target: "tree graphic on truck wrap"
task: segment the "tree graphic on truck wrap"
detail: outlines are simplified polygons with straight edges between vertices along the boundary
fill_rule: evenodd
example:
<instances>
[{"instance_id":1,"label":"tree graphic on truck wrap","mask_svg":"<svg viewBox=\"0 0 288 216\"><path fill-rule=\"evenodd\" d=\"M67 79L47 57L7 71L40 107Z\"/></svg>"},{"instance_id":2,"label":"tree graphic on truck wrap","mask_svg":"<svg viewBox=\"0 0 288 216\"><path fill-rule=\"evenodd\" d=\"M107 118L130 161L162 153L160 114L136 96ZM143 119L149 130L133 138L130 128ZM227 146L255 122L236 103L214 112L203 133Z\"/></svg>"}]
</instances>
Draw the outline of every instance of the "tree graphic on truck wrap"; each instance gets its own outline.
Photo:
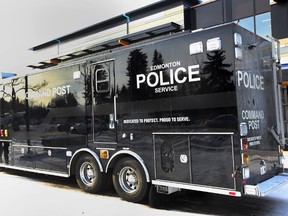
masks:
<instances>
[{"instance_id":1,"label":"tree graphic on truck wrap","mask_svg":"<svg viewBox=\"0 0 288 216\"><path fill-rule=\"evenodd\" d=\"M212 93L221 92L234 91L235 89L234 83L233 80L233 72L228 70L231 66L231 64L223 63L226 59L225 52L224 50L217 50L210 53L206 53L208 61L203 61L204 65L203 70L201 76L201 86L200 93Z\"/></svg>"},{"instance_id":2,"label":"tree graphic on truck wrap","mask_svg":"<svg viewBox=\"0 0 288 216\"><path fill-rule=\"evenodd\" d=\"M141 89L137 89L136 84L136 75L139 74L147 74L148 63L147 60L147 54L143 53L141 49L136 49L132 51L131 51L128 57L127 64L127 76L129 77L128 82L128 91L130 92L132 100L138 100L145 99L147 96L147 86L141 86Z\"/></svg>"}]
</instances>

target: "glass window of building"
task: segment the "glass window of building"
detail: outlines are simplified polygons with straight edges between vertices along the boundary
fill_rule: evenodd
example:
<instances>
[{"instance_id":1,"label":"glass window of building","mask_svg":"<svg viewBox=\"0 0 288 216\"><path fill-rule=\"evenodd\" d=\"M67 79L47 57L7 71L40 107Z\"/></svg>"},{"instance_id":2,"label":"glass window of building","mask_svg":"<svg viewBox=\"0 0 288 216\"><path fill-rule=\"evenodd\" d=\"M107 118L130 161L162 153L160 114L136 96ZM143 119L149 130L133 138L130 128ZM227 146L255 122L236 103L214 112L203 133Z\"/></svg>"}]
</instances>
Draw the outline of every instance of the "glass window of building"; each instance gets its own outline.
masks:
<instances>
[{"instance_id":1,"label":"glass window of building","mask_svg":"<svg viewBox=\"0 0 288 216\"><path fill-rule=\"evenodd\" d=\"M252 32L255 33L261 37L262 37L268 40L267 35L272 35L271 30L271 16L270 11L269 13L265 13L255 16L255 17L253 16L235 21L235 23Z\"/></svg>"},{"instance_id":2,"label":"glass window of building","mask_svg":"<svg viewBox=\"0 0 288 216\"><path fill-rule=\"evenodd\" d=\"M255 32L254 21L254 17L250 17L246 18L235 21L238 25L252 32Z\"/></svg>"},{"instance_id":3,"label":"glass window of building","mask_svg":"<svg viewBox=\"0 0 288 216\"><path fill-rule=\"evenodd\" d=\"M271 30L271 18L270 13L266 13L258 15L255 17L256 25L256 34L266 39L267 39L267 35L272 35Z\"/></svg>"}]
</instances>

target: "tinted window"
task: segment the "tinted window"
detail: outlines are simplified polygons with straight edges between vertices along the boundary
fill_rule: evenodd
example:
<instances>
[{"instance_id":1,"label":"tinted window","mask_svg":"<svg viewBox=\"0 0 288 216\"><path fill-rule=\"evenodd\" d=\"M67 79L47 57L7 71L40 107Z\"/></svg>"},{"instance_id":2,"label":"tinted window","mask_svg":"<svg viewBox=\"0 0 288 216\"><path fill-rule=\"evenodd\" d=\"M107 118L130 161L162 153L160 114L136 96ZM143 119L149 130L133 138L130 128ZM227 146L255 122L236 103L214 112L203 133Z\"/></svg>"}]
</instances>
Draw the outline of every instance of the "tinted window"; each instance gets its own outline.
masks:
<instances>
[{"instance_id":1,"label":"tinted window","mask_svg":"<svg viewBox=\"0 0 288 216\"><path fill-rule=\"evenodd\" d=\"M237 24L246 29L252 32L254 32L254 17L249 17L247 18L241 19L235 22L237 23Z\"/></svg>"},{"instance_id":2,"label":"tinted window","mask_svg":"<svg viewBox=\"0 0 288 216\"><path fill-rule=\"evenodd\" d=\"M108 92L109 90L109 70L108 72L107 68L99 68L101 69L97 69L95 73L96 73L96 91L99 93Z\"/></svg>"},{"instance_id":3,"label":"tinted window","mask_svg":"<svg viewBox=\"0 0 288 216\"><path fill-rule=\"evenodd\" d=\"M267 36L272 34L271 31L271 18L270 13L264 13L266 14L261 14L257 16L256 17L256 34L266 39L268 39Z\"/></svg>"},{"instance_id":4,"label":"tinted window","mask_svg":"<svg viewBox=\"0 0 288 216\"><path fill-rule=\"evenodd\" d=\"M113 97L114 89L113 83L114 83L113 73L114 71L114 61L109 61L105 62L98 63L91 65L91 70L93 77L93 92L94 96L95 104L98 104L109 103Z\"/></svg>"}]
</instances>

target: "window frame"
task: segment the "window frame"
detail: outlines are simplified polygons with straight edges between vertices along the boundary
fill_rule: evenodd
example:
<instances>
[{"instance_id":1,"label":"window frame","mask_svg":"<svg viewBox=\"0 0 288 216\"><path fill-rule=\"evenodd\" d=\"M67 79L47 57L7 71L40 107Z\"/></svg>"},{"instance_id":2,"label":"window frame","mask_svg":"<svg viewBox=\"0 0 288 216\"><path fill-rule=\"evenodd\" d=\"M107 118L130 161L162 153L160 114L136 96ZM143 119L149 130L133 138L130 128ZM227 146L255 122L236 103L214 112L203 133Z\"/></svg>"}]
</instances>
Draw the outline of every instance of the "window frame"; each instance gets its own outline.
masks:
<instances>
[{"instance_id":1,"label":"window frame","mask_svg":"<svg viewBox=\"0 0 288 216\"><path fill-rule=\"evenodd\" d=\"M109 71L106 67L102 67L102 68L97 69L94 73L95 78L96 92L99 93L105 93L110 92L110 69ZM102 80L98 80L98 76L97 76L99 71L103 71L107 73L107 78ZM98 88L99 84L104 83L106 83L107 81L107 89L105 89L103 90Z\"/></svg>"}]
</instances>

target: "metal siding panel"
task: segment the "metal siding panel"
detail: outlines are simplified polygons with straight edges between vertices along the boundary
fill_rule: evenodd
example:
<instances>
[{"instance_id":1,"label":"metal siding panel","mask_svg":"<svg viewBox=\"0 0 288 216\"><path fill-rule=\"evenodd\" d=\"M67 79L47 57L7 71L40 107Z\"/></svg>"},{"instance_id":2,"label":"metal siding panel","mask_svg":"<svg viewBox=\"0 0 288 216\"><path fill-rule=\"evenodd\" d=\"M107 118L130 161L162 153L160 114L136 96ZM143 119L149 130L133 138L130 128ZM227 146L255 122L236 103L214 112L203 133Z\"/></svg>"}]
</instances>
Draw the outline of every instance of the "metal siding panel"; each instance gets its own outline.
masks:
<instances>
[{"instance_id":1,"label":"metal siding panel","mask_svg":"<svg viewBox=\"0 0 288 216\"><path fill-rule=\"evenodd\" d=\"M231 135L219 135L215 134L211 135L190 135L190 141L192 156L192 164L193 184L212 186L223 188L235 189L234 179L230 175L234 172L234 168L233 145Z\"/></svg>"},{"instance_id":2,"label":"metal siding panel","mask_svg":"<svg viewBox=\"0 0 288 216\"><path fill-rule=\"evenodd\" d=\"M253 16L254 12L254 5L253 1L255 0L244 0L246 1L240 0L232 0L232 20L236 20L251 16Z\"/></svg>"},{"instance_id":3,"label":"metal siding panel","mask_svg":"<svg viewBox=\"0 0 288 216\"><path fill-rule=\"evenodd\" d=\"M206 5L195 8L196 12L196 19L197 25L196 23L197 29L202 28L204 28L220 24L224 23L223 10L223 5L222 0L220 1L214 2Z\"/></svg>"},{"instance_id":4,"label":"metal siding panel","mask_svg":"<svg viewBox=\"0 0 288 216\"><path fill-rule=\"evenodd\" d=\"M288 37L288 1L287 3L277 4L271 6L271 11L272 29L272 34L275 38L279 39Z\"/></svg>"}]
</instances>

